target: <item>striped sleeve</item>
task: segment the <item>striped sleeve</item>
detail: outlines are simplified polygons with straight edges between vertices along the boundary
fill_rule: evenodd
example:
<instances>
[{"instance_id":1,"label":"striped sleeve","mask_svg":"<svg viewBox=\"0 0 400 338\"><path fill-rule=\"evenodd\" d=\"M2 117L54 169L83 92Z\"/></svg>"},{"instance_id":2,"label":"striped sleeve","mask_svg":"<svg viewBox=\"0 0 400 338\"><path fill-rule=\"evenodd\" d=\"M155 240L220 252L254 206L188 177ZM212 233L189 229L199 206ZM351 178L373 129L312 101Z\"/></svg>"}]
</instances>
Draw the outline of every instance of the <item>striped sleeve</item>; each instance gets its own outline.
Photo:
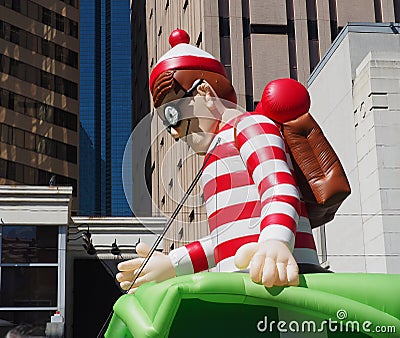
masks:
<instances>
[{"instance_id":1,"label":"striped sleeve","mask_svg":"<svg viewBox=\"0 0 400 338\"><path fill-rule=\"evenodd\" d=\"M178 276L190 274L210 269L215 267L214 250L212 243L211 236L207 236L197 241L193 242L186 245L173 250L169 254L169 256L175 269L176 275Z\"/></svg>"},{"instance_id":2,"label":"striped sleeve","mask_svg":"<svg viewBox=\"0 0 400 338\"><path fill-rule=\"evenodd\" d=\"M295 240L296 228L299 217L300 209L300 199L296 184L288 165L284 141L278 128L275 123L266 117L261 115L248 115L240 120L236 127L236 144L240 152L240 154L255 184L257 185L261 203L260 242L271 239L280 240L286 242L291 250L293 250Z\"/></svg>"}]
</instances>

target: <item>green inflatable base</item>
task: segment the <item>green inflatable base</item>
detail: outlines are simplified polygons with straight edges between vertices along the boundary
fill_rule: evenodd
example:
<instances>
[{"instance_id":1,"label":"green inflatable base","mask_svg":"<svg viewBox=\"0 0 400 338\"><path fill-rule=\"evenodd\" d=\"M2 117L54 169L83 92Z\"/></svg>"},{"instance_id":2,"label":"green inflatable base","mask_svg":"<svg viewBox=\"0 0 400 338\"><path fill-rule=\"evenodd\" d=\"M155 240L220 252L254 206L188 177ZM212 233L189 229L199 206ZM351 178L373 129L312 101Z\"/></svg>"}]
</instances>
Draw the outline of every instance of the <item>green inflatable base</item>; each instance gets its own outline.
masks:
<instances>
[{"instance_id":1,"label":"green inflatable base","mask_svg":"<svg viewBox=\"0 0 400 338\"><path fill-rule=\"evenodd\" d=\"M343 337L400 337L400 275L368 274L319 274L301 275L299 287L274 287L268 289L251 281L247 273L217 273L205 272L176 278L160 283L149 283L140 287L135 294L121 296L114 306L114 313L105 336L106 338L183 337L241 337L295 337L308 336L336 338Z\"/></svg>"}]
</instances>

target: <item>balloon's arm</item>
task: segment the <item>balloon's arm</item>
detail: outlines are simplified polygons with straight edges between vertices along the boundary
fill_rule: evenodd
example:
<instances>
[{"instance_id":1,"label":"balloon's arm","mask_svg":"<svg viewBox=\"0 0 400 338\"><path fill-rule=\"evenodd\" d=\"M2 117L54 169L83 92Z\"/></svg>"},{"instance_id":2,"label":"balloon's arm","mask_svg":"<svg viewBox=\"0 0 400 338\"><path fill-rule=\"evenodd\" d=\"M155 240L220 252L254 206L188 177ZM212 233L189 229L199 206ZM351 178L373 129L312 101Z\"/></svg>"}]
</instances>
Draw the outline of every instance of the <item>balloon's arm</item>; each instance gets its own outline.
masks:
<instances>
[{"instance_id":1,"label":"balloon's arm","mask_svg":"<svg viewBox=\"0 0 400 338\"><path fill-rule=\"evenodd\" d=\"M293 251L297 224L300 212L300 200L297 186L288 165L285 148L285 144L279 129L275 123L265 116L252 114L240 119L236 126L235 135L235 142L239 150L241 156L258 189L262 208L261 213L260 232L259 243L271 240L276 240L284 242L292 252Z\"/></svg>"},{"instance_id":2,"label":"balloon's arm","mask_svg":"<svg viewBox=\"0 0 400 338\"><path fill-rule=\"evenodd\" d=\"M215 266L214 249L212 243L211 236L207 236L199 240L173 250L169 254L169 256L175 269L175 272L177 276L185 275L202 271L210 269Z\"/></svg>"}]
</instances>

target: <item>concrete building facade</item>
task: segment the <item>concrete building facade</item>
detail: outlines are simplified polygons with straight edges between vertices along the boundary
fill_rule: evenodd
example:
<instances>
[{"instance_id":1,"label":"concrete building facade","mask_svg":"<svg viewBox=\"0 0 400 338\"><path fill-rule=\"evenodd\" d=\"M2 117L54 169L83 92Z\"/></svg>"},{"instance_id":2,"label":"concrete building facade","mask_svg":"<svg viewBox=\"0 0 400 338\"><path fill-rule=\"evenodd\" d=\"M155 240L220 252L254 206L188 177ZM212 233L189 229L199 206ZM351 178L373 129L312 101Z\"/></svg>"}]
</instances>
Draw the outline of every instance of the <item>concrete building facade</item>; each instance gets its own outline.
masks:
<instances>
[{"instance_id":1,"label":"concrete building facade","mask_svg":"<svg viewBox=\"0 0 400 338\"><path fill-rule=\"evenodd\" d=\"M73 185L73 210L77 211L78 205L77 195L78 189L78 162L79 140L78 133L79 111L79 5L77 0L60 1L2 0L0 4L0 94L0 184L9 184L48 185L54 174L56 185Z\"/></svg>"},{"instance_id":2,"label":"concrete building facade","mask_svg":"<svg viewBox=\"0 0 400 338\"><path fill-rule=\"evenodd\" d=\"M239 106L252 111L260 99L264 86L271 80L282 77L291 77L305 84L309 76L336 37L348 22L398 22L400 17L400 2L396 0L306 0L226 0L215 1L209 0L193 1L187 0L171 1L167 0L157 1L146 1L148 60L150 73L160 56L169 50L168 37L171 31L177 27L187 30L191 38L191 43L211 53L223 63L237 92ZM170 215L194 177L204 159L193 154L183 142L175 143L165 130L156 115L151 114L151 142L148 146L151 150L151 165L146 169L151 172L153 211L154 215ZM186 242L207 234L207 224L201 189L197 186L191 199L177 218L165 243L167 250L179 246ZM323 241L324 235L323 231L317 231L318 241ZM325 260L325 249L321 247L321 261ZM136 205L140 205L144 199L136 199Z\"/></svg>"},{"instance_id":3,"label":"concrete building facade","mask_svg":"<svg viewBox=\"0 0 400 338\"><path fill-rule=\"evenodd\" d=\"M110 217L71 217L72 187L53 187L0 185L0 336L4 337L7 331L19 324L32 324L43 331L46 325L57 310L64 326L65 337L94 337L98 335L114 303L122 293L115 279L118 263L123 260L137 257L135 247L138 242L145 242L151 246L162 231L166 220L162 218ZM156 249L162 250L163 242Z\"/></svg>"},{"instance_id":4,"label":"concrete building facade","mask_svg":"<svg viewBox=\"0 0 400 338\"><path fill-rule=\"evenodd\" d=\"M349 271L395 273L400 273L400 230L398 226L400 219L400 147L400 45L399 34L400 28L398 24L364 24L350 24L344 28L313 73L308 82L312 100L311 111L321 126L340 158L350 181L352 192L340 209L334 221L325 225L327 258L332 269L336 271Z\"/></svg>"}]
</instances>

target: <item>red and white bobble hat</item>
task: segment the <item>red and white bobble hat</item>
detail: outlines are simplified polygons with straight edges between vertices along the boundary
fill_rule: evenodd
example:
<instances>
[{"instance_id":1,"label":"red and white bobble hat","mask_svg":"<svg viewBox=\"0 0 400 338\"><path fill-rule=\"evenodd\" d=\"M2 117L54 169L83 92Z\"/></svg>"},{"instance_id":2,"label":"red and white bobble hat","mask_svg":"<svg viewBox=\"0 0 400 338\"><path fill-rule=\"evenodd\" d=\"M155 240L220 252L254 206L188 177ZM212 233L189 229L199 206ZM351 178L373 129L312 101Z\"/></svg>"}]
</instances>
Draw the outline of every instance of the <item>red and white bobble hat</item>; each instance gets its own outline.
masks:
<instances>
[{"instance_id":1,"label":"red and white bobble hat","mask_svg":"<svg viewBox=\"0 0 400 338\"><path fill-rule=\"evenodd\" d=\"M150 79L149 83L151 91L153 91L153 87L156 80L163 72L170 70L201 70L208 71L222 75L226 78L226 74L224 66L217 59L207 52L189 44L190 38L187 32L180 29L176 29L171 34L169 38L169 42L172 48L159 59L150 75Z\"/></svg>"}]
</instances>

